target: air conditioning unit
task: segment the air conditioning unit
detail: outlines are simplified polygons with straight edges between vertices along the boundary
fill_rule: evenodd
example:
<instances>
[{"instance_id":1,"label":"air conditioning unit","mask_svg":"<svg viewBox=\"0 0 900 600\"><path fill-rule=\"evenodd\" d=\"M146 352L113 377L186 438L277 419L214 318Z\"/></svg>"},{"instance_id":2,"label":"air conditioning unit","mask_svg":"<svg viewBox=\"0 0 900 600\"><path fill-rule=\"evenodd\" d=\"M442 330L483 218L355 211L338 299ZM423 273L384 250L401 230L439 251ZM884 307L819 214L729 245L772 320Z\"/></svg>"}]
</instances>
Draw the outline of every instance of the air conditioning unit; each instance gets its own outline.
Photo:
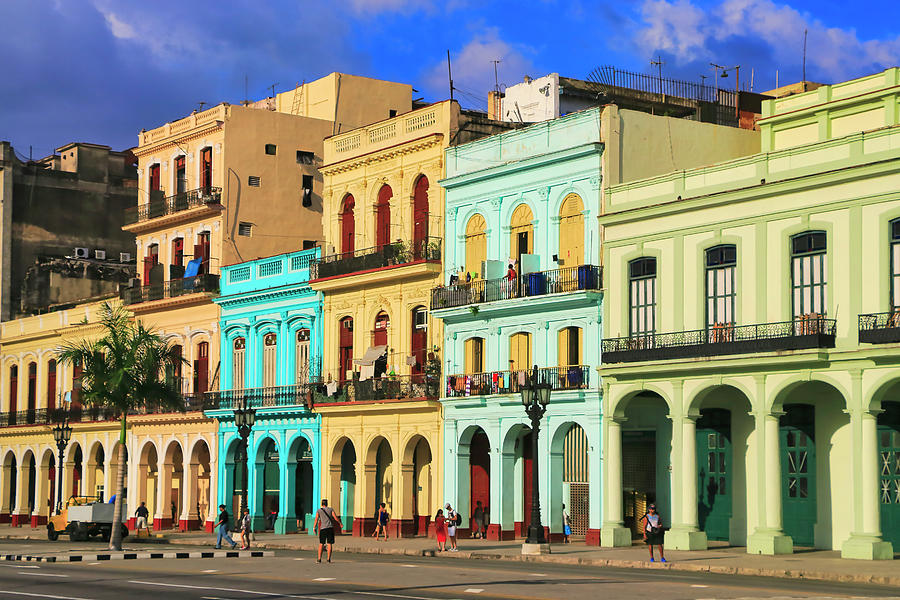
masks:
<instances>
[{"instance_id":1,"label":"air conditioning unit","mask_svg":"<svg viewBox=\"0 0 900 600\"><path fill-rule=\"evenodd\" d=\"M417 329L427 329L427 310L417 310L414 315L414 327Z\"/></svg>"},{"instance_id":2,"label":"air conditioning unit","mask_svg":"<svg viewBox=\"0 0 900 600\"><path fill-rule=\"evenodd\" d=\"M77 258L81 258L85 259L89 257L89 249L82 247L75 247L74 250L74 256Z\"/></svg>"},{"instance_id":3,"label":"air conditioning unit","mask_svg":"<svg viewBox=\"0 0 900 600\"><path fill-rule=\"evenodd\" d=\"M98 260L106 260L106 251L102 249L95 249L94 252L94 258Z\"/></svg>"},{"instance_id":4,"label":"air conditioning unit","mask_svg":"<svg viewBox=\"0 0 900 600\"><path fill-rule=\"evenodd\" d=\"M126 252L120 252L119 255L119 262L122 263L126 263L131 262L131 254Z\"/></svg>"}]
</instances>

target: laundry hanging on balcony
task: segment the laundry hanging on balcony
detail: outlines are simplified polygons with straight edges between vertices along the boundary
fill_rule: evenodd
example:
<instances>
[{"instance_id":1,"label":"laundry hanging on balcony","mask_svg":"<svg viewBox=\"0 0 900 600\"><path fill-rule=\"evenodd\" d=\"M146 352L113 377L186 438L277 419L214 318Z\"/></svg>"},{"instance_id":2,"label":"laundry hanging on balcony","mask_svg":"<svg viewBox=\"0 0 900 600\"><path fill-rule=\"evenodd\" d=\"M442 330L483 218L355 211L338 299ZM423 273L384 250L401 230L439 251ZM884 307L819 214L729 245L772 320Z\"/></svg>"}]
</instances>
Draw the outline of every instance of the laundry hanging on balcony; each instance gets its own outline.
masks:
<instances>
[{"instance_id":1,"label":"laundry hanging on balcony","mask_svg":"<svg viewBox=\"0 0 900 600\"><path fill-rule=\"evenodd\" d=\"M373 377L379 377L386 371L387 363L386 359L387 349L386 345L371 346L367 349L362 358L353 360L353 364L360 366L360 380L363 381Z\"/></svg>"}]
</instances>

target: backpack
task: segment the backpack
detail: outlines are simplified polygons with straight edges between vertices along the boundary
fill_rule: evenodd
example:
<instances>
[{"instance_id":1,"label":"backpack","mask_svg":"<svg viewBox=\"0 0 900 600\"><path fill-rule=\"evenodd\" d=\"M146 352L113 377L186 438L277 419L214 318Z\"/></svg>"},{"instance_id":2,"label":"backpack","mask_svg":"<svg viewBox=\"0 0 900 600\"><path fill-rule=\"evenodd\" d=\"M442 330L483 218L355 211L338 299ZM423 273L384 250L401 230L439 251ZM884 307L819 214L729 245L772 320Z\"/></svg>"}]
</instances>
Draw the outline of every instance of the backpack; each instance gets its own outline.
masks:
<instances>
[{"instance_id":1,"label":"backpack","mask_svg":"<svg viewBox=\"0 0 900 600\"><path fill-rule=\"evenodd\" d=\"M455 516L454 523L454 525L458 527L462 524L462 519L461 514L457 512Z\"/></svg>"}]
</instances>

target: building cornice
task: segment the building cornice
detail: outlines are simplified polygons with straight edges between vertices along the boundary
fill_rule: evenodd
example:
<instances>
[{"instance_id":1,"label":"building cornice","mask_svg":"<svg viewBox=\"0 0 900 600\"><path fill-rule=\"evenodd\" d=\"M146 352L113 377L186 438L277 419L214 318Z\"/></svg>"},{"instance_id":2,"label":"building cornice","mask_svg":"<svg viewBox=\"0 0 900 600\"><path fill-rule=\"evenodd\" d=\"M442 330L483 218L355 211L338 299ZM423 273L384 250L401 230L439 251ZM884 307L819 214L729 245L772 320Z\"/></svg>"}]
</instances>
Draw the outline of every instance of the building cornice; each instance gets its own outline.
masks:
<instances>
[{"instance_id":1,"label":"building cornice","mask_svg":"<svg viewBox=\"0 0 900 600\"><path fill-rule=\"evenodd\" d=\"M320 167L320 172L324 175L333 175L354 170L359 167L392 159L398 156L406 155L441 144L444 138L444 133L438 132L418 138L352 157Z\"/></svg>"}]
</instances>

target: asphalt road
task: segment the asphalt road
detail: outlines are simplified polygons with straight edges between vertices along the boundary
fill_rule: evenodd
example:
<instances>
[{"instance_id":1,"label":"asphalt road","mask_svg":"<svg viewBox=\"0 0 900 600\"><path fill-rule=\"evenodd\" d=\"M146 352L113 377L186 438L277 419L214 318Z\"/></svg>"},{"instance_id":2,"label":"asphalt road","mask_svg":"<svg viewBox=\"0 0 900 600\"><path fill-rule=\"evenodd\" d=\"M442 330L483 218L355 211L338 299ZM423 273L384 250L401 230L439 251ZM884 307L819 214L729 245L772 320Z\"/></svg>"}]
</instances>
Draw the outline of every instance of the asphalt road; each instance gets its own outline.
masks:
<instances>
[{"instance_id":1,"label":"asphalt road","mask_svg":"<svg viewBox=\"0 0 900 600\"><path fill-rule=\"evenodd\" d=\"M659 600L679 599L899 597L900 590L882 586L662 571L468 560L336 554L333 564L318 564L309 552L277 551L275 558L237 559L201 559L117 561L94 563L0 563L0 600L42 598L57 600L263 600L289 598L312 600L406 600L486 599L615 598ZM28 552L55 550L57 546L29 543ZM0 543L0 552L9 551L24 544Z\"/></svg>"}]
</instances>

